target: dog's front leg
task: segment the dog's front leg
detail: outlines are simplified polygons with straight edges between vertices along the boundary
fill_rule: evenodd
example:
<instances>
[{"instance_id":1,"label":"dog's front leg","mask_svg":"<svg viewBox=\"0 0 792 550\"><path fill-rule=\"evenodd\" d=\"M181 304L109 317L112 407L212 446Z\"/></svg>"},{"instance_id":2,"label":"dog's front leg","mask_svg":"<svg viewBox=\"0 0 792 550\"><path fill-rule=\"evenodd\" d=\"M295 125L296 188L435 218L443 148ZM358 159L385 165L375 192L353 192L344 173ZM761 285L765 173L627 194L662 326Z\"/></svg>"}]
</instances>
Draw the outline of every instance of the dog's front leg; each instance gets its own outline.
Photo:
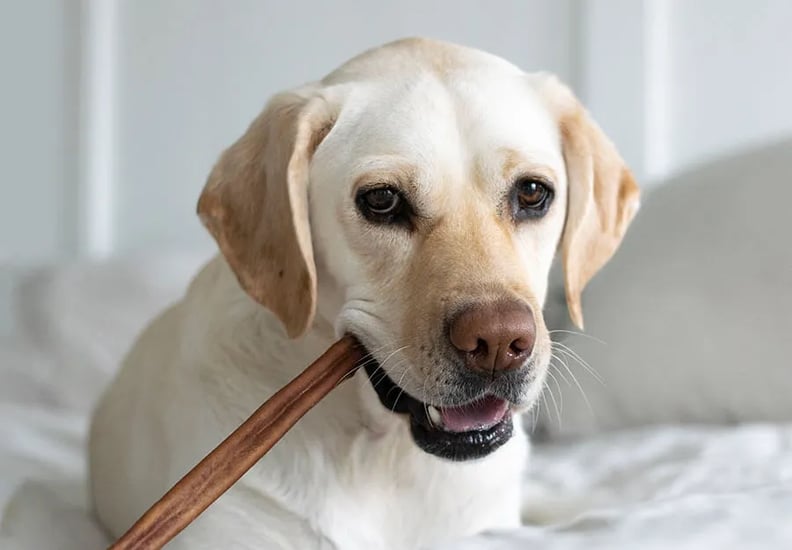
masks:
<instances>
[{"instance_id":1,"label":"dog's front leg","mask_svg":"<svg viewBox=\"0 0 792 550\"><path fill-rule=\"evenodd\" d=\"M258 491L238 484L225 494L192 523L168 545L168 549L181 550L215 550L219 548L226 548L238 550L336 550L335 546L324 537L311 528L307 521L288 511Z\"/></svg>"}]
</instances>

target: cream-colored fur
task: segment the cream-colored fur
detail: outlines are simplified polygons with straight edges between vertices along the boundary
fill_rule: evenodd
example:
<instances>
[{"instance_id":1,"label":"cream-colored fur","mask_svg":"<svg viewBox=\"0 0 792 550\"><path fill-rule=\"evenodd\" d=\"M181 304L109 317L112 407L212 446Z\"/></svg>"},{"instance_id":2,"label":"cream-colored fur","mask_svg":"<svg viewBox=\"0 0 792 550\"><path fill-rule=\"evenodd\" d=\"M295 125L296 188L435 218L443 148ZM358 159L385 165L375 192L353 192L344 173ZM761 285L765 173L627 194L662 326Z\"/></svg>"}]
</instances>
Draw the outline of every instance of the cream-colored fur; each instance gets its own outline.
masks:
<instances>
[{"instance_id":1,"label":"cream-colored fur","mask_svg":"<svg viewBox=\"0 0 792 550\"><path fill-rule=\"evenodd\" d=\"M389 44L358 56L321 81L275 97L242 138L224 153L211 175L198 205L201 217L223 252L200 272L182 300L153 322L138 340L94 414L90 442L91 488L97 515L111 534L120 535L142 512L265 400L319 355L343 332L355 333L394 381L420 400L441 402L450 388L453 366L438 358L445 341L444 322L452 309L472 300L519 299L532 306L537 327L531 377L514 407L516 434L486 458L456 464L428 455L414 444L405 419L383 408L363 371L333 392L292 429L270 453L173 542L179 548L286 548L393 549L416 548L493 528L517 526L520 516L520 478L527 461L528 443L520 428L519 413L530 408L541 390L550 356L550 340L540 312L555 251L560 248L566 268L568 299L574 321L582 322L579 299L586 282L614 252L637 206L637 188L614 149L565 87L547 75L528 75L502 60L479 51L427 40L413 39ZM354 197L359 186L385 182L404 191L420 214L412 229L372 226L357 213ZM502 205L516 178L535 174L553 183L556 199L545 217L516 224Z\"/></svg>"}]
</instances>

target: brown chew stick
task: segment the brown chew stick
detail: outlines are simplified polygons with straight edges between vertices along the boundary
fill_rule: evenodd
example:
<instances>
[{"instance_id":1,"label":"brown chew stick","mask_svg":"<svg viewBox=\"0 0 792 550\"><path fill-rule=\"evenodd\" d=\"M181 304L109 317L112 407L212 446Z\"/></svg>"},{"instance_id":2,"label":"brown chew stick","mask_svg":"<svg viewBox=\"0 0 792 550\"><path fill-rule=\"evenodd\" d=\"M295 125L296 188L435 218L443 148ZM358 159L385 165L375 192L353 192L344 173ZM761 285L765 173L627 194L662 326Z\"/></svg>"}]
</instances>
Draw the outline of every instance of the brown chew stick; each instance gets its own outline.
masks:
<instances>
[{"instance_id":1,"label":"brown chew stick","mask_svg":"<svg viewBox=\"0 0 792 550\"><path fill-rule=\"evenodd\" d=\"M319 358L287 385L271 397L240 426L179 481L157 502L119 539L108 548L115 550L140 549L151 550L161 548L173 538L236 482L245 473L309 410L342 381L356 371L363 357L362 347L352 336L345 336L333 345Z\"/></svg>"}]
</instances>

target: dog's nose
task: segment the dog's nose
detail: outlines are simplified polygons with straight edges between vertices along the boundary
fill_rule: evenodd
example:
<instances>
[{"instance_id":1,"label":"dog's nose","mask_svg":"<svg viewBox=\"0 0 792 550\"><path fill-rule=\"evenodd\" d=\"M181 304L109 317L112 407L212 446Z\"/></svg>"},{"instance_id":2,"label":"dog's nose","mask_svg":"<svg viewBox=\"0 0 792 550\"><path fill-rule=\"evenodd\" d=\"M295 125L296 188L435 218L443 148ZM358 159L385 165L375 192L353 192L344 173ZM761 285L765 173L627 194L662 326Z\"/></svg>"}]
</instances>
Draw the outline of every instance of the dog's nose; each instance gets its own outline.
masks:
<instances>
[{"instance_id":1,"label":"dog's nose","mask_svg":"<svg viewBox=\"0 0 792 550\"><path fill-rule=\"evenodd\" d=\"M517 301L501 302L474 305L464 310L454 318L450 325L450 339L453 346L463 353L470 368L495 374L520 367L531 353L535 342L536 327L532 310L527 304Z\"/></svg>"}]
</instances>

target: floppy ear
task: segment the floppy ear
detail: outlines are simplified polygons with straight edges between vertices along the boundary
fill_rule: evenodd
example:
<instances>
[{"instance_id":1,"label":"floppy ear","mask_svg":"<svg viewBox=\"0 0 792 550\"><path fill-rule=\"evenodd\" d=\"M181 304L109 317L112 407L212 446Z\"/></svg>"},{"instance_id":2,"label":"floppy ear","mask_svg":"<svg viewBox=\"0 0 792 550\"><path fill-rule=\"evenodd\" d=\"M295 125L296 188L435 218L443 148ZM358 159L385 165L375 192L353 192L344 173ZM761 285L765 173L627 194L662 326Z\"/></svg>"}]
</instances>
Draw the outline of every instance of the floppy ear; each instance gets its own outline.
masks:
<instances>
[{"instance_id":1,"label":"floppy ear","mask_svg":"<svg viewBox=\"0 0 792 550\"><path fill-rule=\"evenodd\" d=\"M319 97L312 98L308 90L275 95L239 140L223 153L213 169L200 197L197 208L200 218L218 244L221 251L245 291L258 302L273 311L282 322L290 338L301 336L312 323L316 305L316 275L308 214L308 184L310 159L321 141L329 131L333 122L326 103Z\"/></svg>"},{"instance_id":2,"label":"floppy ear","mask_svg":"<svg viewBox=\"0 0 792 550\"><path fill-rule=\"evenodd\" d=\"M564 268L567 303L571 319L579 328L583 328L581 295L586 284L614 254L639 206L639 189L632 175L614 146L588 114L569 89L553 77L545 77L542 86L544 94L554 109L560 129L568 183L568 210L561 246Z\"/></svg>"}]
</instances>

